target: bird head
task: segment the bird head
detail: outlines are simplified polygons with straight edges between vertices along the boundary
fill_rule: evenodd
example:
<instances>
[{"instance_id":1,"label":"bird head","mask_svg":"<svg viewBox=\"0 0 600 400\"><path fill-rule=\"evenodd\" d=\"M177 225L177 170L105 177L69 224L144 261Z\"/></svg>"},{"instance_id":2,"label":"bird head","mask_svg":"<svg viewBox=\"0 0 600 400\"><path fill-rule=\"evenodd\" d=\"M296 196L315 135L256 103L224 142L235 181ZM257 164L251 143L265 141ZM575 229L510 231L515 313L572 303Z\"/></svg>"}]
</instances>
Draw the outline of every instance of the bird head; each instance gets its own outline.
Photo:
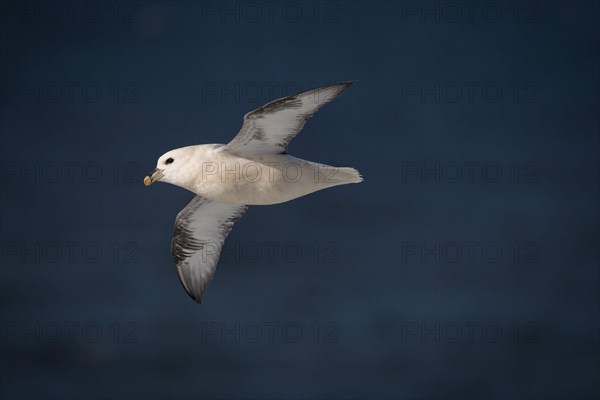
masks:
<instances>
[{"instance_id":1,"label":"bird head","mask_svg":"<svg viewBox=\"0 0 600 400\"><path fill-rule=\"evenodd\" d=\"M194 177L192 165L192 162L195 151L194 146L191 146L172 150L162 155L157 162L156 169L144 178L144 185L148 186L157 181L168 183L185 188L188 188L193 181Z\"/></svg>"}]
</instances>

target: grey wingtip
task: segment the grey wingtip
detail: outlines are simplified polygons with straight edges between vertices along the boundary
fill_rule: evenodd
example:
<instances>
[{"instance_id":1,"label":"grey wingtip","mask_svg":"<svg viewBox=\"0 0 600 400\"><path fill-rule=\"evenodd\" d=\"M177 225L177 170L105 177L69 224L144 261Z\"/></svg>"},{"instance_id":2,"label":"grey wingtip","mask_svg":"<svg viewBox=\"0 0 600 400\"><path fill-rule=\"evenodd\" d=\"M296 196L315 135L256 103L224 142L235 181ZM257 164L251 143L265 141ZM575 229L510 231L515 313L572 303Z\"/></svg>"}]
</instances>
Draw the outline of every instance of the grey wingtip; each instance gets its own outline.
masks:
<instances>
[{"instance_id":1,"label":"grey wingtip","mask_svg":"<svg viewBox=\"0 0 600 400\"><path fill-rule=\"evenodd\" d=\"M327 87L338 87L338 90L335 96L339 96L355 83L358 81L342 81L344 82L339 82L339 83L326 86Z\"/></svg>"},{"instance_id":2,"label":"grey wingtip","mask_svg":"<svg viewBox=\"0 0 600 400\"><path fill-rule=\"evenodd\" d=\"M358 81L343 81L341 82L333 83L316 88L305 92L300 93L294 96L300 96L306 93L331 89L333 88L335 91L333 96L334 98L339 96L347 90L351 86Z\"/></svg>"},{"instance_id":3,"label":"grey wingtip","mask_svg":"<svg viewBox=\"0 0 600 400\"><path fill-rule=\"evenodd\" d=\"M195 303L200 304L201 304L202 300L202 295L195 295L192 293L186 290L186 292L192 300L194 300Z\"/></svg>"},{"instance_id":4,"label":"grey wingtip","mask_svg":"<svg viewBox=\"0 0 600 400\"><path fill-rule=\"evenodd\" d=\"M341 87L339 94L340 93L344 91L355 83L359 81L355 80L349 80L347 81L343 81L326 85L318 87L311 90L321 90L329 88L337 87ZM304 92L297 94L300 95L306 92Z\"/></svg>"},{"instance_id":5,"label":"grey wingtip","mask_svg":"<svg viewBox=\"0 0 600 400\"><path fill-rule=\"evenodd\" d=\"M347 80L349 81L344 81L329 85L325 86L326 87L339 86L343 86L344 90L353 85L353 84L359 82L356 80Z\"/></svg>"},{"instance_id":6,"label":"grey wingtip","mask_svg":"<svg viewBox=\"0 0 600 400\"><path fill-rule=\"evenodd\" d=\"M344 87L349 87L354 84L358 82L358 80L347 80L349 81L345 81L338 83L340 84L346 86Z\"/></svg>"},{"instance_id":7,"label":"grey wingtip","mask_svg":"<svg viewBox=\"0 0 600 400\"><path fill-rule=\"evenodd\" d=\"M180 274L178 274L178 279L179 277L180 282L183 286L184 289L187 294L195 303L200 304L201 304L202 298L203 293L194 293L194 291L193 290L189 290Z\"/></svg>"}]
</instances>

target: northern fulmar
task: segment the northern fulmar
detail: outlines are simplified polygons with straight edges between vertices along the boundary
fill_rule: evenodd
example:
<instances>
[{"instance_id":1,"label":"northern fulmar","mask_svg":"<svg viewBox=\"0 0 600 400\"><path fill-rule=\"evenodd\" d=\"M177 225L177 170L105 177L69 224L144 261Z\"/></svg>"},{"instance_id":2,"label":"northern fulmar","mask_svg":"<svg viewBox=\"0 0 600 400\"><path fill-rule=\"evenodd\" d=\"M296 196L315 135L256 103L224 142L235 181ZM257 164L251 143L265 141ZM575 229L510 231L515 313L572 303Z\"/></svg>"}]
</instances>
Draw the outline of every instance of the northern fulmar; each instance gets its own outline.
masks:
<instances>
[{"instance_id":1,"label":"northern fulmar","mask_svg":"<svg viewBox=\"0 0 600 400\"><path fill-rule=\"evenodd\" d=\"M287 154L287 145L302 129L309 118L324 105L330 102L351 86L353 82L344 82L325 86L272 101L260 108L246 114L240 132L227 144L207 144L190 146L172 150L159 157L155 170L143 179L146 186L158 181L173 184L197 194L191 201L176 217L172 245L172 253L180 280L186 292L199 304L207 287L214 275L223 243L235 223L244 213L249 205L270 205L289 201L319 190L339 185L362 182L362 178L356 169L344 167L334 167L297 158Z\"/></svg>"}]
</instances>

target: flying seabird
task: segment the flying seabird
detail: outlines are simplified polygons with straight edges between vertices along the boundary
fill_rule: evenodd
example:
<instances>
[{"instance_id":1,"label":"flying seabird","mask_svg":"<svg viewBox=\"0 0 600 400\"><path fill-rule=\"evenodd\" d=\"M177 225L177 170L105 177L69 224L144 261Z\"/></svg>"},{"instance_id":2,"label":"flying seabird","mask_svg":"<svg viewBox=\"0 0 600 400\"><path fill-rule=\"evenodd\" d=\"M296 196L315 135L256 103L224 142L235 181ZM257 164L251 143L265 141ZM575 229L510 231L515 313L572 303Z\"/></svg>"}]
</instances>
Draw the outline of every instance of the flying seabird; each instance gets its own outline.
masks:
<instances>
[{"instance_id":1,"label":"flying seabird","mask_svg":"<svg viewBox=\"0 0 600 400\"><path fill-rule=\"evenodd\" d=\"M186 291L196 302L200 303L207 286L214 276L222 245L234 224L244 213L249 205L267 205L285 202L313 192L338 185L361 182L362 178L356 169L344 167L334 167L297 158L287 154L287 145L302 129L309 118L324 105L330 102L351 86L353 82L341 82L272 101L262 107L246 114L241 130L228 144L210 144L189 146L172 150L159 157L155 171L144 178L144 184L148 186L157 181L169 183L186 189L196 194L192 201L176 216L172 245L172 253L180 280Z\"/></svg>"}]
</instances>

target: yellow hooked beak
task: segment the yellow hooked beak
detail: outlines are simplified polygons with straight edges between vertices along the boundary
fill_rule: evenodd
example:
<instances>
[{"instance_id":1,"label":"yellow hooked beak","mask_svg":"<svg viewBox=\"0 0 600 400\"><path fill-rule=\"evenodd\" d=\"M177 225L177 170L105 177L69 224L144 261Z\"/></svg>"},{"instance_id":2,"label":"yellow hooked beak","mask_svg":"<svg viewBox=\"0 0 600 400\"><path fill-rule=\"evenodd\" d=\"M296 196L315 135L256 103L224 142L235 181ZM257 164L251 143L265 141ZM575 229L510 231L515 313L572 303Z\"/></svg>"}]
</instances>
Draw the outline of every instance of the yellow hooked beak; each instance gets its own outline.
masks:
<instances>
[{"instance_id":1,"label":"yellow hooked beak","mask_svg":"<svg viewBox=\"0 0 600 400\"><path fill-rule=\"evenodd\" d=\"M156 181L160 180L163 176L163 171L157 168L154 171L144 178L144 183L145 187L150 185Z\"/></svg>"}]
</instances>

